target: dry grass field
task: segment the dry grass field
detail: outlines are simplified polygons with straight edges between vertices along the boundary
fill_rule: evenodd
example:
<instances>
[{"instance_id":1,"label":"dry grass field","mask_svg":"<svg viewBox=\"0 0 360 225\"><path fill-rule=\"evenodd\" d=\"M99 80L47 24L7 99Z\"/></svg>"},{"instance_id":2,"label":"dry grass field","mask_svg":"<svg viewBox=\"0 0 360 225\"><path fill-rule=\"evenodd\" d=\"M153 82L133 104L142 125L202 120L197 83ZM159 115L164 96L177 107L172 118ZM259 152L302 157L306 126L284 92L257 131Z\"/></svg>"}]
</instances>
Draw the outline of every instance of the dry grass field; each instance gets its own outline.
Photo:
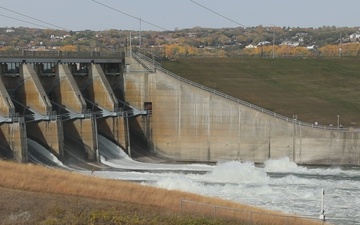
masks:
<instances>
[{"instance_id":1,"label":"dry grass field","mask_svg":"<svg viewBox=\"0 0 360 225\"><path fill-rule=\"evenodd\" d=\"M169 191L123 181L104 179L83 175L73 172L39 166L32 164L21 164L0 160L0 218L1 224L43 224L47 225L66 224L174 224L296 224L308 225L321 223L307 220L279 217L283 214L239 204L229 201L176 191ZM237 209L236 213L227 211L217 213L214 219L213 210L197 205L188 205L180 212L180 203L181 199ZM253 211L251 218L243 211Z\"/></svg>"}]
</instances>

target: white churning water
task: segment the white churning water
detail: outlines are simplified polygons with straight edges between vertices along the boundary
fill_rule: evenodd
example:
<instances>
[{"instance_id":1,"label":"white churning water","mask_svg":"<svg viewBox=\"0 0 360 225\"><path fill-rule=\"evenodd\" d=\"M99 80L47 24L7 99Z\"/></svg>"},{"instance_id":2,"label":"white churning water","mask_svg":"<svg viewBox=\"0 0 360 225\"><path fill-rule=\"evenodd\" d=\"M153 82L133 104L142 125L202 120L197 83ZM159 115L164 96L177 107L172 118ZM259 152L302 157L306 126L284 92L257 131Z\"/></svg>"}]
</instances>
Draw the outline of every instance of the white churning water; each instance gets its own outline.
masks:
<instances>
[{"instance_id":1,"label":"white churning water","mask_svg":"<svg viewBox=\"0 0 360 225\"><path fill-rule=\"evenodd\" d=\"M96 171L91 175L109 178L141 182L142 184L172 190L179 190L208 196L212 196L278 211L316 218L320 218L322 190L325 189L324 204L326 218L337 224L360 224L360 168L353 168L305 167L296 165L287 158L267 161L263 166L257 166L251 162L228 161L219 163L213 166L199 164L195 165L150 164L137 162L128 157L120 148L101 136L99 146L102 163L118 170ZM90 171L81 173L90 174Z\"/></svg>"}]
</instances>

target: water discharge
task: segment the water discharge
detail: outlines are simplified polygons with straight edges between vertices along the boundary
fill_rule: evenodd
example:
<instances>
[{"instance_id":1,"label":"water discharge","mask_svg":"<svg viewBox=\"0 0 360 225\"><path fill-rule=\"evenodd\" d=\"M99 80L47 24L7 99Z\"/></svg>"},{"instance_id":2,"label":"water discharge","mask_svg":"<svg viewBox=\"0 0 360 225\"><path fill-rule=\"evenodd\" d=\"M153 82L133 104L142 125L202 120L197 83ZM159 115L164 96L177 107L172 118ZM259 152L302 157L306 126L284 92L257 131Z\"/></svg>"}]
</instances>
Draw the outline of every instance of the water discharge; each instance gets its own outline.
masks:
<instances>
[{"instance_id":1,"label":"water discharge","mask_svg":"<svg viewBox=\"0 0 360 225\"><path fill-rule=\"evenodd\" d=\"M325 190L325 214L327 219L334 224L360 224L360 168L320 167L308 167L300 166L292 162L287 158L268 160L264 165L258 166L251 162L232 161L219 163L214 166L204 165L154 164L137 162L128 157L120 148L103 137L99 136L99 146L102 163L114 169L109 170L92 172L92 175L113 179L117 179L141 182L143 184L171 190L179 190L209 196L217 197L273 210L305 216L319 218L321 207L322 188ZM82 171L80 173L91 174L91 171ZM58 164L57 160L50 157Z\"/></svg>"}]
</instances>

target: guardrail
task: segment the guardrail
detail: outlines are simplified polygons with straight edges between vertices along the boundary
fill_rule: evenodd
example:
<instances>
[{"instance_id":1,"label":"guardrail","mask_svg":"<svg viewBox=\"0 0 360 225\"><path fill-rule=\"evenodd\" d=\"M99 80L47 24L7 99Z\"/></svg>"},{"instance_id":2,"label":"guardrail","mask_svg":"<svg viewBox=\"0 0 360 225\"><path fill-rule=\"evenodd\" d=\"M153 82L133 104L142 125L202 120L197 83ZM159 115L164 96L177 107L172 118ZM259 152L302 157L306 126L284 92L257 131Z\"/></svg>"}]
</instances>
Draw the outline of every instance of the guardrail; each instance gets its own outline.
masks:
<instances>
[{"instance_id":1,"label":"guardrail","mask_svg":"<svg viewBox=\"0 0 360 225\"><path fill-rule=\"evenodd\" d=\"M229 95L218 91L200 84L189 80L184 78L169 71L165 69L158 63L152 64L152 61L150 58L137 52L133 52L132 55L134 58L138 58L138 60L142 60L150 64L155 68L160 71L180 81L201 89L229 100L248 107L250 108L282 120L293 123L295 125L299 125L313 128L345 132L349 130L346 128L334 127L330 126L318 125L301 121L294 118L290 118L265 109L256 105L247 102Z\"/></svg>"},{"instance_id":2,"label":"guardrail","mask_svg":"<svg viewBox=\"0 0 360 225\"><path fill-rule=\"evenodd\" d=\"M0 58L54 58L96 58L100 59L115 58L122 58L124 57L124 53L123 51L119 52L103 52L93 51L89 52L73 51L38 51L24 50L21 50L17 51L0 51Z\"/></svg>"}]
</instances>

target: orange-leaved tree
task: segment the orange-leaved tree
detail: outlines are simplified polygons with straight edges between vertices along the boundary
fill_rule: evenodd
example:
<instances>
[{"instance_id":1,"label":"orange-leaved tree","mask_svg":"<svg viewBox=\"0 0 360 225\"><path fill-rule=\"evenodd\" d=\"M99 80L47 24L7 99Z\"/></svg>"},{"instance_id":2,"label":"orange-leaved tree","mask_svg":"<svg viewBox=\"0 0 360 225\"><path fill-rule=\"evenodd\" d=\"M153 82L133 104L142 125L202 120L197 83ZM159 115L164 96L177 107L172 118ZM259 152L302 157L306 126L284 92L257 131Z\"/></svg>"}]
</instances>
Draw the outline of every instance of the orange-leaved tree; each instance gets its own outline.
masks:
<instances>
[{"instance_id":1,"label":"orange-leaved tree","mask_svg":"<svg viewBox=\"0 0 360 225\"><path fill-rule=\"evenodd\" d=\"M77 49L77 46L73 45L66 45L59 48L60 51L77 51L78 47Z\"/></svg>"}]
</instances>

